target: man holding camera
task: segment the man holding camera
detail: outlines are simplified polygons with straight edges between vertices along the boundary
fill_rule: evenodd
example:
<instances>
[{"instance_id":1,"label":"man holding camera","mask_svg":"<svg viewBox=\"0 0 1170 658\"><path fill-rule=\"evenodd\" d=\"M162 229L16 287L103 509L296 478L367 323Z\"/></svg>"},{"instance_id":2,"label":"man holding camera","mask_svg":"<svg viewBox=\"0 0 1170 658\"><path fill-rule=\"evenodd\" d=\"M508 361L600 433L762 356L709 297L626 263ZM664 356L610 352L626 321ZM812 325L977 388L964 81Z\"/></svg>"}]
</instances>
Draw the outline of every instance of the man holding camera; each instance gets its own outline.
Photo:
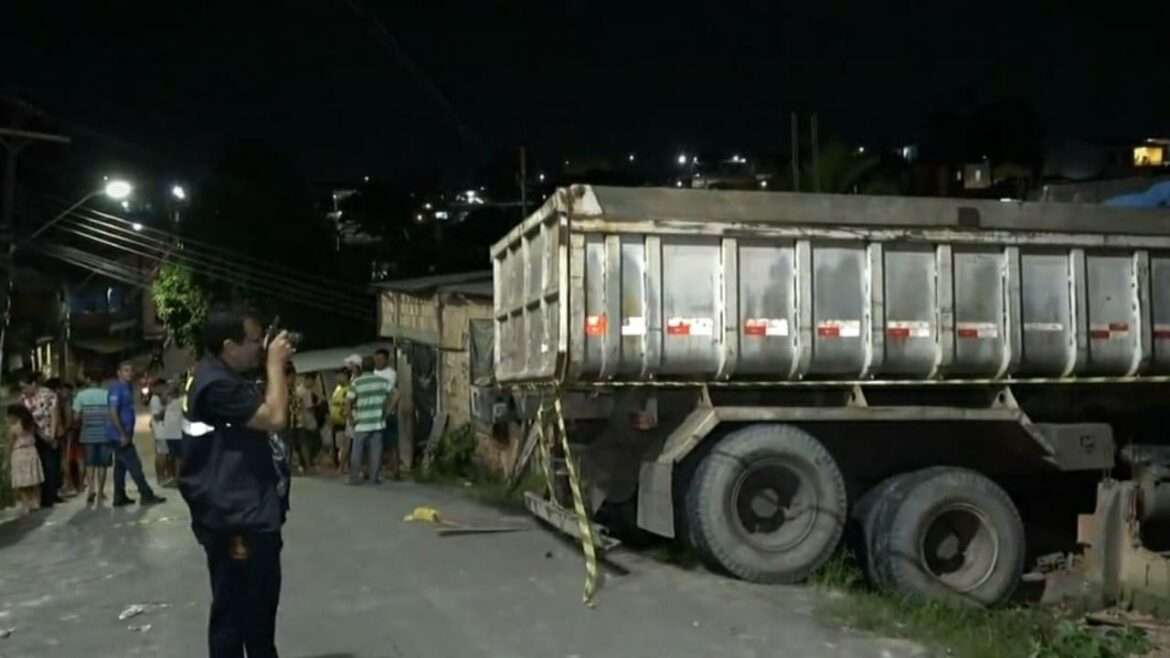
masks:
<instances>
[{"instance_id":1,"label":"man holding camera","mask_svg":"<svg viewBox=\"0 0 1170 658\"><path fill-rule=\"evenodd\" d=\"M275 626L281 583L280 553L283 546L281 532L288 508L288 467L285 447L273 433L286 428L288 404L285 366L294 349L285 331L267 340L257 316L248 310L213 309L206 319L202 340L205 355L187 386L183 425L183 463L178 484L190 509L194 534L205 550L212 588L209 634L210 656L243 658L245 649L249 658L276 657ZM251 376L263 361L266 379L262 392Z\"/></svg>"}]
</instances>

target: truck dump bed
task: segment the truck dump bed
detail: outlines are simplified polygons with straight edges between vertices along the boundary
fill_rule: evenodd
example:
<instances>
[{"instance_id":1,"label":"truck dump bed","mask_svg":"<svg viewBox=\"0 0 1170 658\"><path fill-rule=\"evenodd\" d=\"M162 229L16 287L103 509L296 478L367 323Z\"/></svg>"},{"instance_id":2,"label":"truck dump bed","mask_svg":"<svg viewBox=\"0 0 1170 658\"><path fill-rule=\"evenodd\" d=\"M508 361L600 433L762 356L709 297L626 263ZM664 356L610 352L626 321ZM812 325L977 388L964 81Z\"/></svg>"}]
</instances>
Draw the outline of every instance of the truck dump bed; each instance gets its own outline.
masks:
<instances>
[{"instance_id":1,"label":"truck dump bed","mask_svg":"<svg viewBox=\"0 0 1170 658\"><path fill-rule=\"evenodd\" d=\"M562 189L493 247L496 377L502 382L596 382L868 380L970 380L1124 378L1170 375L1170 212L1068 204L753 192L576 186Z\"/></svg>"}]
</instances>

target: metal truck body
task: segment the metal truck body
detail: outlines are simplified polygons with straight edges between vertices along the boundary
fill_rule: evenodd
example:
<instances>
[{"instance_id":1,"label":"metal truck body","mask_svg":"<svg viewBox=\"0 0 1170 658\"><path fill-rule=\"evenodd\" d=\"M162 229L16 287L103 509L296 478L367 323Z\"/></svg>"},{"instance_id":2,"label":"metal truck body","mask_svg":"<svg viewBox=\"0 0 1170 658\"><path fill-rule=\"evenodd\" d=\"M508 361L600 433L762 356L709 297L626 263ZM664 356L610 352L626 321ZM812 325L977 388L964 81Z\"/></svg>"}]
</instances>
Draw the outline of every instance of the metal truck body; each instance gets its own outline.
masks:
<instances>
[{"instance_id":1,"label":"metal truck body","mask_svg":"<svg viewBox=\"0 0 1170 658\"><path fill-rule=\"evenodd\" d=\"M678 524L701 527L685 529L694 545L737 575L760 580L797 580L827 556L823 547L792 559L809 563L768 572L769 560L783 561L799 541L775 544L808 506L803 485L828 517L872 514L870 536L938 510L906 511L897 492L866 497L900 475L907 490L947 489L939 482L970 472L996 509L997 483L1022 475L1102 470L1116 466L1116 444L1156 444L1158 422L1149 413L1167 393L1170 370L1170 213L1093 206L961 200L575 186L561 190L492 248L495 292L495 369L498 382L519 386L555 384L566 397L571 433L582 445L595 510L607 501L636 503L637 525L660 535L679 536ZM740 527L704 529L704 510L702 496L724 496L723 513L741 520ZM909 571L875 578L902 589L932 595ZM719 532L755 546L750 567L736 561ZM972 576L972 601L998 603L1004 593ZM841 531L809 521L809 537L835 546ZM744 451L733 471L717 472L722 447ZM1000 537L993 513L971 513L973 523ZM834 481L812 482L824 471L850 486L837 497ZM874 445L892 432L913 433L912 440ZM1133 473L1158 482L1148 458ZM922 563L920 570L958 592L959 588ZM954 443L990 435L979 450ZM978 534L968 538L978 554Z\"/></svg>"}]
</instances>

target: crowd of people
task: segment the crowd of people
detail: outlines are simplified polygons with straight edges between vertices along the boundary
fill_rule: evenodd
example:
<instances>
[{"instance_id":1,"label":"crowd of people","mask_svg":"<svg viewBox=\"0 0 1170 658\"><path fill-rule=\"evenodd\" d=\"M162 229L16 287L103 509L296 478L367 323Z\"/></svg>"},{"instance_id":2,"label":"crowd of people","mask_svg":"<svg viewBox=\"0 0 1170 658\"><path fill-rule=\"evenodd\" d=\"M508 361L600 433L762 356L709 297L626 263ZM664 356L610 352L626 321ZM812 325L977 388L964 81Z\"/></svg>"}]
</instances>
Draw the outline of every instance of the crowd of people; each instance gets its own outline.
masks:
<instances>
[{"instance_id":1,"label":"crowd of people","mask_svg":"<svg viewBox=\"0 0 1170 658\"><path fill-rule=\"evenodd\" d=\"M397 374L391 365L388 350L378 350L371 359L355 354L346 357L340 370L335 373L332 391L327 395L319 395L312 376L300 374L290 378L288 427L284 432L297 473L315 472L319 462L330 462L336 474L347 476L351 485L366 480L376 484L381 482L382 464L386 466L392 478L399 479L396 408L397 402Z\"/></svg>"},{"instance_id":2,"label":"crowd of people","mask_svg":"<svg viewBox=\"0 0 1170 658\"><path fill-rule=\"evenodd\" d=\"M46 508L82 494L91 506L107 502L106 483L111 466L114 471L113 504L116 508L136 502L126 494L125 481L128 474L135 483L144 506L165 501L148 484L133 440L136 416L133 389L134 367L125 361L109 376L91 372L74 383L55 378L44 380L29 371L18 376L12 392L18 401L7 407L10 481L24 513ZM335 376L332 391L326 396L307 373L290 378L288 427L283 433L298 474L310 473L330 465L351 484L381 482L383 464L393 479L400 478L397 438L397 377L386 350L378 350L372 358L350 355ZM150 384L148 407L154 444L156 481L161 488L176 488L182 463L183 381L159 379Z\"/></svg>"},{"instance_id":3,"label":"crowd of people","mask_svg":"<svg viewBox=\"0 0 1170 658\"><path fill-rule=\"evenodd\" d=\"M6 408L10 480L24 514L49 507L85 493L87 504L99 505L106 500L105 486L109 468L114 468L112 505L119 507L135 503L126 493L126 475L130 476L137 486L141 505L162 503L166 499L157 495L146 480L134 442L136 416L133 387L134 367L125 361L108 377L100 373L88 374L75 384L57 379L42 380L36 373L24 372L18 376L12 392L17 400Z\"/></svg>"}]
</instances>

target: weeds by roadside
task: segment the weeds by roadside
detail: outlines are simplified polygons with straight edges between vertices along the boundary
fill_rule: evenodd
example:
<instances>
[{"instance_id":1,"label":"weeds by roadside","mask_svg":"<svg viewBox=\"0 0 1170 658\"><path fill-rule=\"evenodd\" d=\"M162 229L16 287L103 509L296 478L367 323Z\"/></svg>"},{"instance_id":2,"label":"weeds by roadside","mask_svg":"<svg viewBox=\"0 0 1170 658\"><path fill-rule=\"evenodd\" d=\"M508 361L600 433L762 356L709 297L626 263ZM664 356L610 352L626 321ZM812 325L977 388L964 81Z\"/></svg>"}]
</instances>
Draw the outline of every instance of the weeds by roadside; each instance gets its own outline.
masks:
<instances>
[{"instance_id":1,"label":"weeds by roadside","mask_svg":"<svg viewBox=\"0 0 1170 658\"><path fill-rule=\"evenodd\" d=\"M523 509L524 494L528 491L543 491L546 486L543 474L534 468L514 487L510 487L504 479L480 466L475 459L475 435L470 425L462 425L443 434L435 454L431 469L427 472L417 471L412 478L417 482L459 488L467 495L481 502L500 508Z\"/></svg>"},{"instance_id":2,"label":"weeds by roadside","mask_svg":"<svg viewBox=\"0 0 1170 658\"><path fill-rule=\"evenodd\" d=\"M1086 626L1056 610L1020 606L1002 609L957 608L868 589L860 569L848 554L839 554L816 573L809 583L830 593L824 611L843 624L875 633L917 641L956 658L1123 658L1146 655L1153 647L1141 631L1134 629L1099 629Z\"/></svg>"}]
</instances>

